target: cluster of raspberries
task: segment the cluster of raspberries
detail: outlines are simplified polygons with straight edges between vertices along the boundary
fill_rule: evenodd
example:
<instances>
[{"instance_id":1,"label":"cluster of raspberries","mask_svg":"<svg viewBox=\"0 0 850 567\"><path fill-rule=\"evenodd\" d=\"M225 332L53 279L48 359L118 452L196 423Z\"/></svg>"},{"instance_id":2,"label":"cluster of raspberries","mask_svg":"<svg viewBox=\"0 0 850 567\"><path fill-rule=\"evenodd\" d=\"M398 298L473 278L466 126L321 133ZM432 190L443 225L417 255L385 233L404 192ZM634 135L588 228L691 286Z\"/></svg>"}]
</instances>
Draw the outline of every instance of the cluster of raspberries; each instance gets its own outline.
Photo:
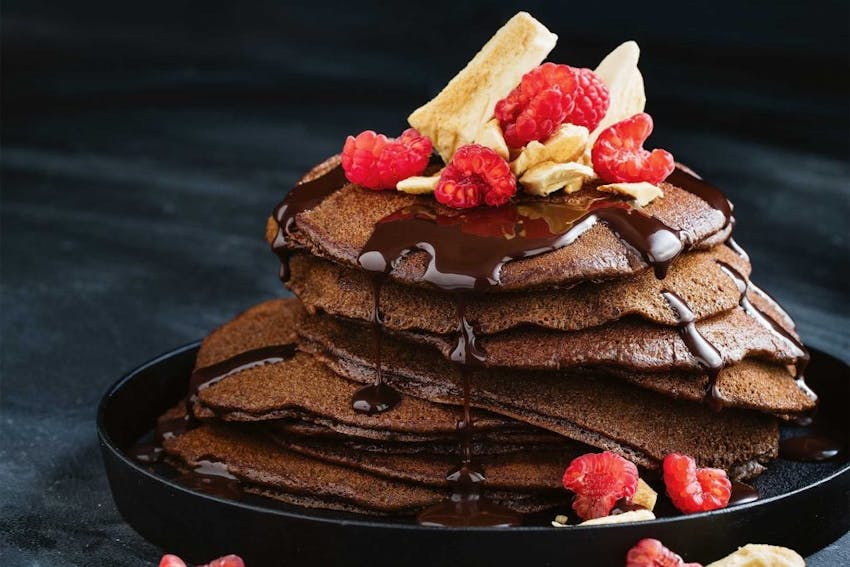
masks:
<instances>
[{"instance_id":1,"label":"cluster of raspberries","mask_svg":"<svg viewBox=\"0 0 850 567\"><path fill-rule=\"evenodd\" d=\"M586 520L609 515L617 502L622 499L630 500L638 488L638 471L633 463L616 454L607 451L602 453L589 453L574 459L567 468L562 479L563 486L575 494L572 507L581 519ZM672 452L663 460L663 478L668 495L676 508L685 513L704 512L724 507L728 504L731 494L731 484L724 470L713 468L698 468L692 457Z\"/></svg>"},{"instance_id":2,"label":"cluster of raspberries","mask_svg":"<svg viewBox=\"0 0 850 567\"><path fill-rule=\"evenodd\" d=\"M572 506L577 515L584 520L608 516L619 500L629 501L636 491L638 484L638 471L633 463L616 454L607 452L586 454L573 460L567 468L563 477L563 486L575 494ZM676 453L666 455L663 464L663 479L669 499L677 509L685 513L693 513L714 510L727 506L731 495L731 484L724 470L713 468L697 468L694 458ZM643 539L629 550L626 560L626 567L701 567L696 563L685 563L682 558L654 539Z\"/></svg>"},{"instance_id":3,"label":"cluster of raspberries","mask_svg":"<svg viewBox=\"0 0 850 567\"><path fill-rule=\"evenodd\" d=\"M592 131L602 122L610 103L609 90L592 70L551 63L546 63L523 75L519 85L496 104L494 115L499 122L507 145L515 153L531 141L546 141L564 122L582 126ZM422 174L428 165L433 149L432 141L414 129L407 129L399 138L392 139L370 130L347 138L341 156L342 166L349 181L371 190L395 189L398 182ZM508 202L517 192L517 181L505 159L489 148L471 143L458 149L441 174L434 196L441 204L460 209L482 206L499 206ZM652 118L647 114L641 113L605 128L599 135L590 153L594 169L602 180L610 183L643 181L658 184L674 170L673 156L664 150L645 151L643 144L652 131Z\"/></svg>"}]
</instances>

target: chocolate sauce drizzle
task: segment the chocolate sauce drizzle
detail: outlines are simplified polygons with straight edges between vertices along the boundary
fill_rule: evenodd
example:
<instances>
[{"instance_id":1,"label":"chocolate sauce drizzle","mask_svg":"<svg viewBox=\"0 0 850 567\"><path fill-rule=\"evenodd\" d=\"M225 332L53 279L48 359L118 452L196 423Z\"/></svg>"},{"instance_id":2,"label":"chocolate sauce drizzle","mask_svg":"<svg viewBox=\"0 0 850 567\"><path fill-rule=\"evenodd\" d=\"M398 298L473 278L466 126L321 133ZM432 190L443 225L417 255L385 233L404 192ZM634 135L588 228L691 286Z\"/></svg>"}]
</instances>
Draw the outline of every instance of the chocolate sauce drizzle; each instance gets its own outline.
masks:
<instances>
[{"instance_id":1,"label":"chocolate sauce drizzle","mask_svg":"<svg viewBox=\"0 0 850 567\"><path fill-rule=\"evenodd\" d=\"M382 334L381 330L382 322L380 314L380 296L385 274L378 272L369 272L373 290L373 306L370 316L370 321L373 331L374 354L376 374L374 384L359 389L354 395L352 401L352 406L355 411L369 415L388 411L397 406L401 399L401 395L394 389L383 381L382 362Z\"/></svg>"},{"instance_id":2,"label":"chocolate sauce drizzle","mask_svg":"<svg viewBox=\"0 0 850 567\"><path fill-rule=\"evenodd\" d=\"M795 363L795 380L798 387L811 399L817 402L817 396L808 386L805 381L805 371L809 363L810 357L808 351L803 344L772 317L752 304L748 296L751 284L748 279L731 265L718 260L718 265L735 283L740 293L739 304L744 311L765 327L789 343L800 352Z\"/></svg>"},{"instance_id":3,"label":"chocolate sauce drizzle","mask_svg":"<svg viewBox=\"0 0 850 567\"><path fill-rule=\"evenodd\" d=\"M732 205L726 196L719 190L706 182L687 167L677 164L677 166L671 174L665 181L697 196L704 201L712 208L723 214L725 221L723 228L734 222Z\"/></svg>"},{"instance_id":4,"label":"chocolate sauce drizzle","mask_svg":"<svg viewBox=\"0 0 850 567\"><path fill-rule=\"evenodd\" d=\"M272 215L278 226L276 235L271 245L272 250L280 258L280 279L284 282L288 281L290 275L289 264L290 250L288 246L288 239L292 234L296 215L313 208L331 194L335 192L348 183L341 165L338 165L316 178L299 184L292 188L283 201L275 207Z\"/></svg>"},{"instance_id":5,"label":"chocolate sauce drizzle","mask_svg":"<svg viewBox=\"0 0 850 567\"><path fill-rule=\"evenodd\" d=\"M705 401L715 412L722 408L723 400L717 387L717 380L725 364L720 353L700 332L696 326L696 316L684 300L671 291L663 291L662 294L676 314L681 335L688 349L706 371L709 377L709 382L706 389Z\"/></svg>"},{"instance_id":6,"label":"chocolate sauce drizzle","mask_svg":"<svg viewBox=\"0 0 850 567\"><path fill-rule=\"evenodd\" d=\"M197 398L200 391L213 385L228 376L255 367L280 362L292 358L295 353L295 344L282 344L262 347L243 352L215 364L197 369L193 372L190 378L187 401L190 405L188 409L191 414L191 406Z\"/></svg>"},{"instance_id":7,"label":"chocolate sauce drizzle","mask_svg":"<svg viewBox=\"0 0 850 567\"><path fill-rule=\"evenodd\" d=\"M724 402L716 384L720 373L726 365L719 352L697 329L695 315L685 301L672 292L665 290L662 294L676 314L682 338L691 353L708 373L709 381L706 390L705 401L714 411L723 408ZM746 313L772 332L789 343L800 353L795 362L795 383L811 399L817 402L817 396L808 386L805 381L805 370L809 361L809 353L802 343L772 317L752 304L749 299L750 283L748 279L730 264L717 260L718 265L735 283L739 291L739 305ZM738 246L732 241L734 251ZM741 256L746 257L742 249Z\"/></svg>"}]
</instances>

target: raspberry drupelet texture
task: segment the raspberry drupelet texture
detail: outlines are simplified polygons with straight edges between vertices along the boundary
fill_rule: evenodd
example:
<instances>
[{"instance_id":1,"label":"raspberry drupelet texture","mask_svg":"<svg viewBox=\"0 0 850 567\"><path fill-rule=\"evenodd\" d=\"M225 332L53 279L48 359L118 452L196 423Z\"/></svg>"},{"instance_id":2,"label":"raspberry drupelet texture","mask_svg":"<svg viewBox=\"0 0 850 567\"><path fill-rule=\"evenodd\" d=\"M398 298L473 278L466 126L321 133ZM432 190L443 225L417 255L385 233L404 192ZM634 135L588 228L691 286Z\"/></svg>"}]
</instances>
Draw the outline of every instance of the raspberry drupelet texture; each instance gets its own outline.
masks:
<instances>
[{"instance_id":1,"label":"raspberry drupelet texture","mask_svg":"<svg viewBox=\"0 0 850 567\"><path fill-rule=\"evenodd\" d=\"M692 513L708 511L726 507L729 501L731 493L731 483L723 469L705 468L697 469L694 459L686 455L671 453L664 458L663 465L663 478L669 497L676 508L685 513Z\"/></svg>"},{"instance_id":2,"label":"raspberry drupelet texture","mask_svg":"<svg viewBox=\"0 0 850 567\"><path fill-rule=\"evenodd\" d=\"M576 513L584 520L608 516L618 500L622 498L631 498L637 489L638 473L636 466L631 462L618 455L607 452L583 455L573 460L567 468L562 479L563 486L576 494L572 506Z\"/></svg>"},{"instance_id":3,"label":"raspberry drupelet texture","mask_svg":"<svg viewBox=\"0 0 850 567\"><path fill-rule=\"evenodd\" d=\"M392 139L370 130L365 131L355 136L349 136L345 142L341 157L342 166L348 180L363 187L374 190L395 189L398 182L409 177L421 174L427 166L432 152L432 141L412 128L404 131L400 137Z\"/></svg>"},{"instance_id":4,"label":"raspberry drupelet texture","mask_svg":"<svg viewBox=\"0 0 850 567\"><path fill-rule=\"evenodd\" d=\"M492 149L476 144L469 144L459 148L442 172L435 190L435 198L442 204L459 209L472 208L480 205L499 206L508 202L517 191L516 180L507 162Z\"/></svg>"},{"instance_id":5,"label":"raspberry drupelet texture","mask_svg":"<svg viewBox=\"0 0 850 567\"><path fill-rule=\"evenodd\" d=\"M626 559L626 567L701 567L700 563L685 563L682 558L663 545L659 540L648 538L641 540L628 551Z\"/></svg>"},{"instance_id":6,"label":"raspberry drupelet texture","mask_svg":"<svg viewBox=\"0 0 850 567\"><path fill-rule=\"evenodd\" d=\"M569 66L550 63L546 63L524 74L519 85L496 104L494 115L500 123L506 143L510 148L519 148L534 140L543 140L551 135L574 109L574 98L578 83L573 69Z\"/></svg>"},{"instance_id":7,"label":"raspberry drupelet texture","mask_svg":"<svg viewBox=\"0 0 850 567\"><path fill-rule=\"evenodd\" d=\"M601 179L609 183L619 183L644 182L658 184L668 177L675 167L673 156L665 150L657 149L650 151L644 149L643 144L652 132L653 122L649 114L640 113L612 125L601 132L593 146L591 156L594 169Z\"/></svg>"},{"instance_id":8,"label":"raspberry drupelet texture","mask_svg":"<svg viewBox=\"0 0 850 567\"><path fill-rule=\"evenodd\" d=\"M610 101L609 90L600 77L591 70L586 68L573 68L577 84L574 96L574 107L572 111L567 113L564 122L586 127L592 132L603 119L609 107Z\"/></svg>"}]
</instances>

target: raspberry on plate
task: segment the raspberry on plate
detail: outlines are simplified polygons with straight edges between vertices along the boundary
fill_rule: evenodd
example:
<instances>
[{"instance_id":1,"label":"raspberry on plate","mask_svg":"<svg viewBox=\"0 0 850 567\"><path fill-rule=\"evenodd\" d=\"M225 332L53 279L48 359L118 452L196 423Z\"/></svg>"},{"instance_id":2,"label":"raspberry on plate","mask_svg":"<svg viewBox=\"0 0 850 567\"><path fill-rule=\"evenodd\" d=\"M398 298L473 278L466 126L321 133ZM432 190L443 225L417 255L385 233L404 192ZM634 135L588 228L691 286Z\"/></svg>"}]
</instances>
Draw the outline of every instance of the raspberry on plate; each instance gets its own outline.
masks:
<instances>
[{"instance_id":1,"label":"raspberry on plate","mask_svg":"<svg viewBox=\"0 0 850 567\"><path fill-rule=\"evenodd\" d=\"M205 567L245 567L245 564L241 557L232 554L215 559L208 563ZM205 566L198 566L203 567Z\"/></svg>"},{"instance_id":2,"label":"raspberry on plate","mask_svg":"<svg viewBox=\"0 0 850 567\"><path fill-rule=\"evenodd\" d=\"M471 144L459 147L451 161L442 172L435 190L435 198L442 204L459 209L470 208L481 205L498 206L507 203L517 190L516 180L507 162L492 149L476 144Z\"/></svg>"},{"instance_id":3,"label":"raspberry on plate","mask_svg":"<svg viewBox=\"0 0 850 567\"><path fill-rule=\"evenodd\" d=\"M575 104L573 110L567 113L564 122L587 127L591 132L597 127L607 112L610 102L609 90L599 76L591 70L586 68L572 68L576 77L577 85L573 99Z\"/></svg>"},{"instance_id":4,"label":"raspberry on plate","mask_svg":"<svg viewBox=\"0 0 850 567\"><path fill-rule=\"evenodd\" d=\"M664 149L645 150L642 145L652 132L653 122L650 114L640 113L612 125L601 132L593 146L591 156L594 169L601 179L609 183L622 183L645 182L657 185L671 174L675 166L674 157Z\"/></svg>"},{"instance_id":5,"label":"raspberry on plate","mask_svg":"<svg viewBox=\"0 0 850 567\"><path fill-rule=\"evenodd\" d=\"M186 567L185 562L179 557L175 555L171 554L163 555L159 563L159 567Z\"/></svg>"},{"instance_id":6,"label":"raspberry on plate","mask_svg":"<svg viewBox=\"0 0 850 567\"><path fill-rule=\"evenodd\" d=\"M731 493L731 484L724 470L713 468L703 468L697 469L694 459L686 455L671 453L666 456L663 462L663 478L669 496L675 507L684 513L692 513L708 511L726 507L729 501Z\"/></svg>"},{"instance_id":7,"label":"raspberry on plate","mask_svg":"<svg viewBox=\"0 0 850 567\"><path fill-rule=\"evenodd\" d=\"M573 110L575 105L574 98L578 83L573 69L569 66L550 63L545 63L525 74L518 85L503 99L496 104L494 115L499 120L507 146L514 148L519 148L534 140L544 140L550 136Z\"/></svg>"},{"instance_id":8,"label":"raspberry on plate","mask_svg":"<svg viewBox=\"0 0 850 567\"><path fill-rule=\"evenodd\" d=\"M626 567L701 567L699 563L684 563L683 559L662 544L659 540L648 538L641 540L628 551L626 559Z\"/></svg>"},{"instance_id":9,"label":"raspberry on plate","mask_svg":"<svg viewBox=\"0 0 850 567\"><path fill-rule=\"evenodd\" d=\"M633 463L616 454L607 451L602 453L592 453L583 455L573 460L567 468L562 479L563 486L576 494L572 506L578 515L584 520L608 516L618 500L624 498L629 498L634 495L638 484L638 471Z\"/></svg>"},{"instance_id":10,"label":"raspberry on plate","mask_svg":"<svg viewBox=\"0 0 850 567\"><path fill-rule=\"evenodd\" d=\"M372 190L395 189L397 183L409 177L421 174L427 166L432 152L432 140L411 128L404 131L400 137L392 139L370 130L365 131L355 136L349 136L345 142L341 157L342 166L348 180L361 186Z\"/></svg>"}]
</instances>

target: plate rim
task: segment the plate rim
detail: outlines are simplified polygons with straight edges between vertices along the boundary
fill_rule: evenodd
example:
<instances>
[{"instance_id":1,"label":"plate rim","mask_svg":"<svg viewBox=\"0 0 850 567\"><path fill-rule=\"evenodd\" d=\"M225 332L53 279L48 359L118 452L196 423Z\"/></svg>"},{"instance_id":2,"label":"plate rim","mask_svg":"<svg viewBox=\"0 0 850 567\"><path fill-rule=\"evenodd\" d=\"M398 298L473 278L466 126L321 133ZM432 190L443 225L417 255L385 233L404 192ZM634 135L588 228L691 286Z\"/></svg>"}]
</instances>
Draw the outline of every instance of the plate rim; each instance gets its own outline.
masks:
<instances>
[{"instance_id":1,"label":"plate rim","mask_svg":"<svg viewBox=\"0 0 850 567\"><path fill-rule=\"evenodd\" d=\"M299 510L288 510L232 500L192 489L155 473L135 461L121 449L108 433L105 423L106 408L114 394L139 374L174 357L199 348L203 340L195 340L159 354L128 371L109 386L101 397L97 407L96 426L99 443L137 474L189 495L254 512L281 516L295 520L340 526L350 526L362 528L408 531L425 530L439 532L482 532L503 533L507 531L529 533L565 531L574 532L578 530L585 532L599 529L612 530L627 528L639 524L643 526L670 525L714 517L742 514L753 508L765 506L833 482L843 475L850 475L850 460L836 471L812 483L789 492L754 501L712 511L646 520L638 523L604 524L586 526L572 525L566 530L552 526L516 526L509 529L488 527L439 527L381 521L380 517L371 517L363 515L363 519L354 517L338 518L313 515L308 512L313 509L305 507L303 512ZM849 368L849 364L842 359L824 350L808 347Z\"/></svg>"}]
</instances>

